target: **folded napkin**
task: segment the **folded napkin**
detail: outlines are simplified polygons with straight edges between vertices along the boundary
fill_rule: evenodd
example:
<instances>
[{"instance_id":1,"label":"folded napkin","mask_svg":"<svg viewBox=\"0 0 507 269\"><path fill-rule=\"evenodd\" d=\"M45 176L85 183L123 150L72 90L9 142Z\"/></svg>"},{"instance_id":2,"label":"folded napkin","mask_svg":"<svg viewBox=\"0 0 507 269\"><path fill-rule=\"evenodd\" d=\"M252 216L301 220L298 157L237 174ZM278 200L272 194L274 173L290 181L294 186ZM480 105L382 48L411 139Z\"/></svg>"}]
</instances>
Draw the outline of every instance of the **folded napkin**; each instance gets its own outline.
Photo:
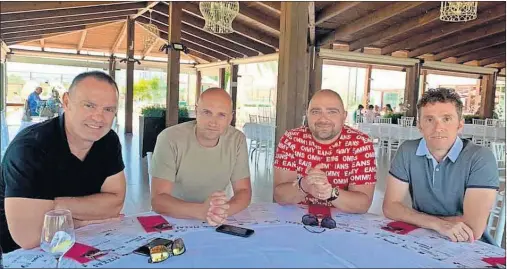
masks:
<instances>
[{"instance_id":1,"label":"folded napkin","mask_svg":"<svg viewBox=\"0 0 507 269\"><path fill-rule=\"evenodd\" d=\"M420 227L410 224L400 221L395 221L387 224L387 226L381 228L384 230L398 234L402 234L403 235L407 234L412 231L417 229Z\"/></svg>"},{"instance_id":2,"label":"folded napkin","mask_svg":"<svg viewBox=\"0 0 507 269\"><path fill-rule=\"evenodd\" d=\"M91 246L86 245L79 243L76 242L70 250L65 253L64 257L72 259L82 264L83 264L101 257L107 254L107 252L100 253L99 254L100 250Z\"/></svg>"},{"instance_id":3,"label":"folded napkin","mask_svg":"<svg viewBox=\"0 0 507 269\"><path fill-rule=\"evenodd\" d=\"M173 229L172 225L168 223L166 219L159 215L154 215L156 216L145 216L137 217L138 220L144 229L147 233L154 232L159 232Z\"/></svg>"}]
</instances>

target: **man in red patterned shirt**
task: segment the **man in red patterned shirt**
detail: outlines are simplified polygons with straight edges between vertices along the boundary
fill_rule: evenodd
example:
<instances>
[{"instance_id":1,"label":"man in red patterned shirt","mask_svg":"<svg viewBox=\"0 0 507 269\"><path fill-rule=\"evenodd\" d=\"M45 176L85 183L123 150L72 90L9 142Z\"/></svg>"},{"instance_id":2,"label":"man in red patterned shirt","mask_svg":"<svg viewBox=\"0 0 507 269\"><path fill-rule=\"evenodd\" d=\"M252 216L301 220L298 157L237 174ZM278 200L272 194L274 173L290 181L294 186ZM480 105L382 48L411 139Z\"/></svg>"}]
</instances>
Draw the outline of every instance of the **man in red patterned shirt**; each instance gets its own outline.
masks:
<instances>
[{"instance_id":1,"label":"man in red patterned shirt","mask_svg":"<svg viewBox=\"0 0 507 269\"><path fill-rule=\"evenodd\" d=\"M301 127L287 131L280 140L275 155L274 186L274 200L280 204L315 204L335 207L344 212L351 213L364 213L368 211L372 201L376 180L376 169L374 147L368 136L343 124L347 115L340 95L331 90L321 90L312 97L307 111L308 127Z\"/></svg>"}]
</instances>

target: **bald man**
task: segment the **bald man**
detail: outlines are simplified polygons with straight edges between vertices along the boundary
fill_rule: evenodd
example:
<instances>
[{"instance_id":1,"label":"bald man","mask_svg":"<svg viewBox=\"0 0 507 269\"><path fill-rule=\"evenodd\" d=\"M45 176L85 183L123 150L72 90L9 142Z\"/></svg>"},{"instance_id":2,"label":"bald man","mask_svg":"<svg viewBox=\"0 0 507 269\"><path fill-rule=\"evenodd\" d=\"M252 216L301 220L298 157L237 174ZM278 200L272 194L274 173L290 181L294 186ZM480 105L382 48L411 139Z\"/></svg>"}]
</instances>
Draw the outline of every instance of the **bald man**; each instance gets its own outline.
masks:
<instances>
[{"instance_id":1,"label":"bald man","mask_svg":"<svg viewBox=\"0 0 507 269\"><path fill-rule=\"evenodd\" d=\"M233 215L244 209L250 204L251 196L251 189L246 139L244 134L230 125L233 116L232 107L232 100L227 92L219 88L210 88L201 94L196 109L197 114L196 121L188 122L169 127L158 136L152 159L152 207L157 213L177 218L206 220L209 224L216 226L223 223L229 215ZM234 196L228 201L224 192L229 183L233 186Z\"/></svg>"},{"instance_id":2,"label":"bald man","mask_svg":"<svg viewBox=\"0 0 507 269\"><path fill-rule=\"evenodd\" d=\"M372 201L376 180L375 155L373 145L368 136L343 124L347 115L340 95L331 90L321 90L314 95L309 104L307 112L308 125L287 131L282 137L276 149L274 168L274 200L280 204L313 204L331 207L335 207L344 212L351 213L364 213L368 211Z\"/></svg>"}]
</instances>

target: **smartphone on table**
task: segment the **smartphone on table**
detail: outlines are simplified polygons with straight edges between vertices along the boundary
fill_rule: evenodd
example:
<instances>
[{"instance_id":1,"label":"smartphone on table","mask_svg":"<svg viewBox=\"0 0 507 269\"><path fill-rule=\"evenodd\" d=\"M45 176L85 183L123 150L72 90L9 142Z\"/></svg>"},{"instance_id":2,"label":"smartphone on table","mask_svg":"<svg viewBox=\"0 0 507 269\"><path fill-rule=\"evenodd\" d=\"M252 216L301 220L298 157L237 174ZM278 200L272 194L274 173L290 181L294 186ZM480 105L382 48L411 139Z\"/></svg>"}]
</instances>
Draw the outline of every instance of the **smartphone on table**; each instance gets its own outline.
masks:
<instances>
[{"instance_id":1,"label":"smartphone on table","mask_svg":"<svg viewBox=\"0 0 507 269\"><path fill-rule=\"evenodd\" d=\"M241 227L234 226L226 224L223 224L216 228L216 231L219 232L232 235L243 237L247 237L251 236L254 232L254 230Z\"/></svg>"}]
</instances>

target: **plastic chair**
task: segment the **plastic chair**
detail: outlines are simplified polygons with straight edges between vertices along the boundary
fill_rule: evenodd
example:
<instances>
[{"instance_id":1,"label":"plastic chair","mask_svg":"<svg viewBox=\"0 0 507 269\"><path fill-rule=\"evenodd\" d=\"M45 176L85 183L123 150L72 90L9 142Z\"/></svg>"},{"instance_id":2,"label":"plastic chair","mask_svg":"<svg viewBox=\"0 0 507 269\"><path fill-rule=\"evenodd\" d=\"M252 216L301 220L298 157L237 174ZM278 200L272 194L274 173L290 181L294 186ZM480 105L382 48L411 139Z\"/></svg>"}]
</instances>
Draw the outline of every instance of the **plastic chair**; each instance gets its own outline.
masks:
<instances>
[{"instance_id":1,"label":"plastic chair","mask_svg":"<svg viewBox=\"0 0 507 269\"><path fill-rule=\"evenodd\" d=\"M491 244L501 247L501 242L502 244L503 237L505 230L506 212L505 205L505 190L497 193L496 201L492 210L489 217L487 226L486 231L484 235L485 239Z\"/></svg>"}]
</instances>

